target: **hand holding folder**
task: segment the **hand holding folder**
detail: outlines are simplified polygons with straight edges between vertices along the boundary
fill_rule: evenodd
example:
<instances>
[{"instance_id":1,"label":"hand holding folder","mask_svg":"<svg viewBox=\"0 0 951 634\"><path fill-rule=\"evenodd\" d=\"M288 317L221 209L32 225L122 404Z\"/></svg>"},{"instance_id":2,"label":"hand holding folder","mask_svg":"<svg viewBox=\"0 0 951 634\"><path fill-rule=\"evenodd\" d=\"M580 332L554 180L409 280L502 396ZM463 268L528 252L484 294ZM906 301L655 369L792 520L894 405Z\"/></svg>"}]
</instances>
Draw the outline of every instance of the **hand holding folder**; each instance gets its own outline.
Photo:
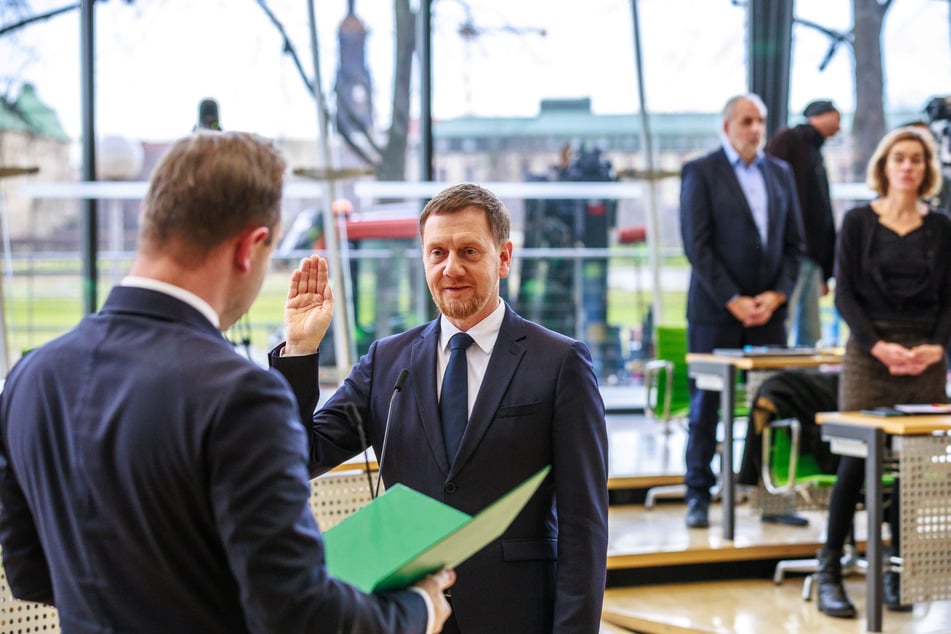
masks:
<instances>
[{"instance_id":1,"label":"hand holding folder","mask_svg":"<svg viewBox=\"0 0 951 634\"><path fill-rule=\"evenodd\" d=\"M471 516L405 486L397 484L350 516L324 533L328 572L366 592L393 590L407 587L422 577L443 568L453 568L502 534L535 492L552 467L547 466L476 515Z\"/></svg>"}]
</instances>

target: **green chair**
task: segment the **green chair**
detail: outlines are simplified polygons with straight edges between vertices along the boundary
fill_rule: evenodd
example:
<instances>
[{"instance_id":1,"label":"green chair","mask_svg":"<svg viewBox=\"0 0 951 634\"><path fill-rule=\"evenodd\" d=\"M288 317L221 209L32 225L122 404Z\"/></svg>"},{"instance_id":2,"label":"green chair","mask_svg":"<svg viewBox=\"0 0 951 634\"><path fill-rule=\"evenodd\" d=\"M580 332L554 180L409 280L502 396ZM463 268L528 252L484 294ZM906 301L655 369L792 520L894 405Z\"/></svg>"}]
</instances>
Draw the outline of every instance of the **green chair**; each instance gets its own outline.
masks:
<instances>
[{"instance_id":1,"label":"green chair","mask_svg":"<svg viewBox=\"0 0 951 634\"><path fill-rule=\"evenodd\" d=\"M802 429L799 419L790 418L771 421L764 427L762 445L762 480L765 490L771 495L794 495L810 508L827 508L829 496L836 479L835 474L823 472L813 455L802 450ZM773 581L779 586L787 573L802 573L807 575L803 584L802 599L810 602L819 562L817 558L779 561L775 567ZM843 577L854 573L864 574L867 570L868 562L858 555L854 534L844 546L841 565ZM890 487L895 485L894 473L885 473L882 477L883 486ZM892 566L899 560L894 559L888 563Z\"/></svg>"},{"instance_id":2,"label":"green chair","mask_svg":"<svg viewBox=\"0 0 951 634\"><path fill-rule=\"evenodd\" d=\"M664 424L664 434L671 434L671 422L677 421L684 430L690 405L689 376L686 360L688 351L686 326L656 326L654 339L655 359L645 365L646 406L645 411L647 416ZM686 486L682 484L652 487L646 491L645 507L651 509L658 498L673 499L685 498ZM734 418L747 417L749 409L746 404L745 389L738 375L737 397ZM713 492L713 498L719 497L719 482Z\"/></svg>"},{"instance_id":3,"label":"green chair","mask_svg":"<svg viewBox=\"0 0 951 634\"><path fill-rule=\"evenodd\" d=\"M684 428L684 420L689 410L690 399L687 367L685 359L687 352L686 327L656 326L654 336L655 358L645 365L644 378L646 393L645 413L648 417L663 423L665 435L671 433L670 425L675 419Z\"/></svg>"}]
</instances>

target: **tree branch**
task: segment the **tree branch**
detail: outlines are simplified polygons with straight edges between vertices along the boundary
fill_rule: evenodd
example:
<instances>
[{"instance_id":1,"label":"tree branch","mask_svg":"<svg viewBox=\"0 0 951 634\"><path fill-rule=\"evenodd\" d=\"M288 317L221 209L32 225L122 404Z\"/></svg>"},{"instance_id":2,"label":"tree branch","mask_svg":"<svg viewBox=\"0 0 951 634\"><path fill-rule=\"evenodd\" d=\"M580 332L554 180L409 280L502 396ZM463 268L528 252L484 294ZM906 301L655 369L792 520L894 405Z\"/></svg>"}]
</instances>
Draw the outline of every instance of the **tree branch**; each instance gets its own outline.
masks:
<instances>
[{"instance_id":1,"label":"tree branch","mask_svg":"<svg viewBox=\"0 0 951 634\"><path fill-rule=\"evenodd\" d=\"M35 22L46 20L67 12L78 9L81 5L77 3L49 11L45 13L31 16L6 26L0 27L0 37L1 37L27 26Z\"/></svg>"}]
</instances>

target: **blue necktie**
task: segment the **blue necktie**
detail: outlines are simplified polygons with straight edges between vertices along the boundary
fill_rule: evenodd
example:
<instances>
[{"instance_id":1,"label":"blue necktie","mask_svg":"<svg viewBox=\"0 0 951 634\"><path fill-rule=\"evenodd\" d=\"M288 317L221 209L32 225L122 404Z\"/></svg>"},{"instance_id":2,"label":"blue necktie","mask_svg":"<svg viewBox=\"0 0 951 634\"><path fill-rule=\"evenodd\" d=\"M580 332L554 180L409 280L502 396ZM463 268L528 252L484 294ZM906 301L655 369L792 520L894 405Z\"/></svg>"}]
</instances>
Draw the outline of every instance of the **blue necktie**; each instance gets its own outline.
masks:
<instances>
[{"instance_id":1,"label":"blue necktie","mask_svg":"<svg viewBox=\"0 0 951 634\"><path fill-rule=\"evenodd\" d=\"M442 422L445 446L448 462L452 464L468 420L468 379L466 349L473 343L472 337L465 333L460 332L452 336L449 343L451 353L444 376L440 401L440 414Z\"/></svg>"}]
</instances>

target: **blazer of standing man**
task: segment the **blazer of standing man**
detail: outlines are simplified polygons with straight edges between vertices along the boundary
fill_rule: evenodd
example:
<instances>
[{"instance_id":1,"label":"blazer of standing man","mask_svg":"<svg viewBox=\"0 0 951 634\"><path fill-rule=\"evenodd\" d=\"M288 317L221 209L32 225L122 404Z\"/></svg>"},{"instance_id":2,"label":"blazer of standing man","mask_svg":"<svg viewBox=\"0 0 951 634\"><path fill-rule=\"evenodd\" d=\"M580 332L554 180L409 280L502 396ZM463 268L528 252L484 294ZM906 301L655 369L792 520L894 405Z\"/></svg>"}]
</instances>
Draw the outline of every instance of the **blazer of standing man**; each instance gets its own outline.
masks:
<instances>
[{"instance_id":1,"label":"blazer of standing man","mask_svg":"<svg viewBox=\"0 0 951 634\"><path fill-rule=\"evenodd\" d=\"M420 215L420 232L427 283L442 316L431 322L374 342L336 393L315 415L311 440L313 473L323 472L362 451L360 435L346 413L354 404L381 465L382 476L387 486L399 482L469 514L475 514L546 465L553 466L550 475L503 535L456 568L457 580L451 591L452 614L443 632L546 634L550 632L588 634L598 631L606 570L607 528L607 442L603 403L587 347L583 343L546 329L519 316L499 296L499 280L508 276L512 258L508 212L494 194L476 185L456 185L435 196ZM469 419L456 454L447 456L439 411L442 374L448 361L448 339L460 330L476 340L468 349ZM408 379L389 405L402 369L408 370Z\"/></svg>"},{"instance_id":2,"label":"blazer of standing man","mask_svg":"<svg viewBox=\"0 0 951 634\"><path fill-rule=\"evenodd\" d=\"M688 351L708 354L715 348L736 348L745 345L781 345L785 343L786 300L795 286L801 252L798 198L791 170L787 163L764 154L766 107L755 93L731 97L723 110L723 147L683 166L680 217L684 251L692 266L687 303ZM698 389L691 383L692 390L686 453L687 525L693 528L708 527L708 509L715 478L710 465L715 452L720 394Z\"/></svg>"}]
</instances>

